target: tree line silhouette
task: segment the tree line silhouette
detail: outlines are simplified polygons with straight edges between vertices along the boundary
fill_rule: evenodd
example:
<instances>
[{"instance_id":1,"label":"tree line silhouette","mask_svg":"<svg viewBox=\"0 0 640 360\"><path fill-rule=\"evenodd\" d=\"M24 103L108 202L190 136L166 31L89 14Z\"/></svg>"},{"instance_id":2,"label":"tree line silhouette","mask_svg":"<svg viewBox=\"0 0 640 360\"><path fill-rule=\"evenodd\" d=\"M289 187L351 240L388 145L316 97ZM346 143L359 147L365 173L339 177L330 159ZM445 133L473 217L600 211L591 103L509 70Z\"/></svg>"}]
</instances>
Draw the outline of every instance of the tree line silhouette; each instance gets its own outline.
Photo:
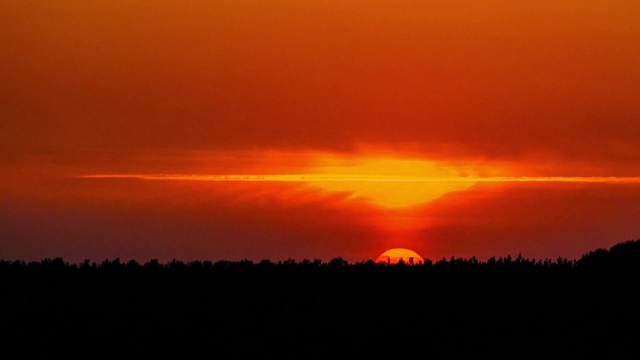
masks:
<instances>
[{"instance_id":1,"label":"tree line silhouette","mask_svg":"<svg viewBox=\"0 0 640 360\"><path fill-rule=\"evenodd\" d=\"M326 262L320 260L250 261L172 261L162 263L154 259L144 263L116 259L93 262L69 263L60 258L37 261L0 261L0 301L3 348L17 347L24 352L69 351L80 346L114 354L135 349L149 355L151 351L179 350L184 352L196 349L214 354L232 356L273 353L311 358L324 358L349 351L355 356L391 354L410 347L430 358L464 359L473 358L549 358L556 359L591 358L595 355L611 357L638 355L637 343L640 332L640 240L630 240L605 249L596 249L575 260L528 259L521 256L492 258L485 260L453 258L410 265L378 263L371 260L351 263L337 257Z\"/></svg>"}]
</instances>

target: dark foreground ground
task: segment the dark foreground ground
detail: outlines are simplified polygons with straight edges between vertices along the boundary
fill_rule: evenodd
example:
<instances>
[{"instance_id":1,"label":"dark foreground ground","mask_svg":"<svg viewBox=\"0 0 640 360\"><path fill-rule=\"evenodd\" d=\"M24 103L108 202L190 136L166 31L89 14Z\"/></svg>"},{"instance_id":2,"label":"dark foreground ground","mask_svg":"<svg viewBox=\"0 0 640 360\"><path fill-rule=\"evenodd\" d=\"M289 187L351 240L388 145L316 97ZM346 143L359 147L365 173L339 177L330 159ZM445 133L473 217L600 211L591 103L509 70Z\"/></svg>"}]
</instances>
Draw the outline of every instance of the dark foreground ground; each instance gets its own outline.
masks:
<instances>
[{"instance_id":1,"label":"dark foreground ground","mask_svg":"<svg viewBox=\"0 0 640 360\"><path fill-rule=\"evenodd\" d=\"M302 358L353 357L451 359L527 359L640 358L640 242L630 241L611 248L591 252L578 261L498 258L485 262L455 259L420 265L380 265L372 262L349 264L338 258L326 263L315 261L262 263L240 262L144 263L109 261L99 263L67 264L62 259L44 260L38 263L0 262L0 318L2 351L30 355L80 355L84 357L137 355L148 356L175 354L212 358L244 358L248 356Z\"/></svg>"}]
</instances>

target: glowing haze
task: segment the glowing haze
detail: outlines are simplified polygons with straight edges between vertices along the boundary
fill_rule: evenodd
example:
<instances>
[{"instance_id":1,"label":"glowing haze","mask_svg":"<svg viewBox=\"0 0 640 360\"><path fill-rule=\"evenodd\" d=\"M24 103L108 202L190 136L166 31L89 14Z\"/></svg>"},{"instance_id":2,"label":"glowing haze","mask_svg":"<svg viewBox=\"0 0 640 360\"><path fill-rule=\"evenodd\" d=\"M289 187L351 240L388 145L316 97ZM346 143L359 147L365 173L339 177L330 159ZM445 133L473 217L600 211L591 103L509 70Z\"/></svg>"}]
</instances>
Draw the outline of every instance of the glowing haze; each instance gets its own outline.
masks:
<instances>
[{"instance_id":1,"label":"glowing haze","mask_svg":"<svg viewBox=\"0 0 640 360\"><path fill-rule=\"evenodd\" d=\"M640 3L622 0L556 1L513 0L470 2L434 1L204 1L146 0L128 3L93 0L38 1L0 1L0 40L5 50L0 60L0 252L4 258L32 260L58 256L74 261L109 258L134 259L326 259L340 256L350 261L374 259L389 249L410 249L425 258L521 255L538 258L575 257L593 249L640 237L640 146L636 140L640 130L640 25Z\"/></svg>"}]
</instances>

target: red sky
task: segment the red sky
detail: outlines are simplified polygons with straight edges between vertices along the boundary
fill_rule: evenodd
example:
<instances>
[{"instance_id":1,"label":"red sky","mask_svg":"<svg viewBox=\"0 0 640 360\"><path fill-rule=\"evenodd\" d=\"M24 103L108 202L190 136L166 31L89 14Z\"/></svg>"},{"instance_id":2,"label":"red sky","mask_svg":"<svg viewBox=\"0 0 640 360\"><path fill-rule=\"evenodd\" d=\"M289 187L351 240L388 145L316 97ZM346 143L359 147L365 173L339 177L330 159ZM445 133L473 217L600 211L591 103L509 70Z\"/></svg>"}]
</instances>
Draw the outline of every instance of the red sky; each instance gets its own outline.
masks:
<instances>
[{"instance_id":1,"label":"red sky","mask_svg":"<svg viewBox=\"0 0 640 360\"><path fill-rule=\"evenodd\" d=\"M330 259L339 256L350 261L373 259L389 248L409 248L426 258L521 255L536 258L578 257L587 251L640 237L640 46L640 2L627 0L339 1L144 0L127 2L88 0L39 1L0 0L0 258L30 260L59 256L71 261L112 258L146 260Z\"/></svg>"}]
</instances>

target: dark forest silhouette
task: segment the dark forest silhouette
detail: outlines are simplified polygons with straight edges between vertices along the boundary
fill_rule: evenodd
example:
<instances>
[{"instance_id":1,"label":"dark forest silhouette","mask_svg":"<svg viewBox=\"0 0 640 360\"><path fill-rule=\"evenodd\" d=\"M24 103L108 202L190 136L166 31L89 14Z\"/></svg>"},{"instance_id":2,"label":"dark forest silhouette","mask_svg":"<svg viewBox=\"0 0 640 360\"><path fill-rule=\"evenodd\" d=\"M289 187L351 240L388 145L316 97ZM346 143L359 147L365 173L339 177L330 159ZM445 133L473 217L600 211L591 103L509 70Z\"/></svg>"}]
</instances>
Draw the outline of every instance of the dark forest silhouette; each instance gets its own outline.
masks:
<instances>
[{"instance_id":1,"label":"dark forest silhouette","mask_svg":"<svg viewBox=\"0 0 640 360\"><path fill-rule=\"evenodd\" d=\"M539 260L508 256L486 260L454 258L414 265L376 263L371 260L352 264L339 257L326 262L318 260L250 261L135 262L116 259L75 264L56 258L36 262L0 261L0 299L3 348L15 347L26 353L72 351L79 346L106 354L135 350L149 355L154 351L205 351L209 354L234 356L270 353L301 358L323 358L350 351L354 356L393 354L402 349L416 353L413 357L453 359L485 358L490 359L570 359L603 356L614 358L639 355L640 315L640 240L630 240L605 249L596 249L575 260L559 258Z\"/></svg>"}]
</instances>

